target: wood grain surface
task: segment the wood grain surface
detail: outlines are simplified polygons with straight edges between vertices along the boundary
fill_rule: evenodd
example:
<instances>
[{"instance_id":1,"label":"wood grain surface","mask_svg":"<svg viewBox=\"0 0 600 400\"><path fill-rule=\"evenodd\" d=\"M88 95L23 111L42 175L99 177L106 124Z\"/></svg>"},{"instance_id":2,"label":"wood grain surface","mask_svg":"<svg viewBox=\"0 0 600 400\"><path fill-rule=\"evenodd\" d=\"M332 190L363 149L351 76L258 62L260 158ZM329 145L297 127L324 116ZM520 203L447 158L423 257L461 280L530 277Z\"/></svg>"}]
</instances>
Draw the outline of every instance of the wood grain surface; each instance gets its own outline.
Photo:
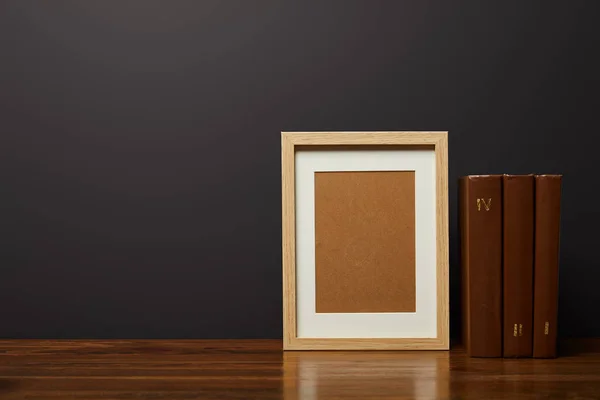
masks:
<instances>
[{"instance_id":1,"label":"wood grain surface","mask_svg":"<svg viewBox=\"0 0 600 400\"><path fill-rule=\"evenodd\" d=\"M373 398L400 399L535 399L539 398L562 399L597 399L600 392L600 341L589 341L583 345L571 345L556 359L469 359L461 349L444 352L428 351L372 352L364 351L282 352L281 340L119 340L103 341L0 340L0 399L172 399L338 399L342 398L359 399Z\"/></svg>"}]
</instances>

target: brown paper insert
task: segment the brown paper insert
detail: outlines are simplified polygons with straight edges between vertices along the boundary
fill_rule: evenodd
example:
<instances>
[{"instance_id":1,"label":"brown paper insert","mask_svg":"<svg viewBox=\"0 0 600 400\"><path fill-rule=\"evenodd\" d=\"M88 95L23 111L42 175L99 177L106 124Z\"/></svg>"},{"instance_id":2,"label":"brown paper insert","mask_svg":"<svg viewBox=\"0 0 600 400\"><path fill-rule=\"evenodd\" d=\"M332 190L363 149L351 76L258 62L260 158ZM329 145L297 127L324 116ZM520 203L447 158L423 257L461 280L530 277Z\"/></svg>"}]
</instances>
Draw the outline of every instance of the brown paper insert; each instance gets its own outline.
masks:
<instances>
[{"instance_id":1,"label":"brown paper insert","mask_svg":"<svg viewBox=\"0 0 600 400\"><path fill-rule=\"evenodd\" d=\"M316 280L316 313L397 312L416 312L415 285L415 171L367 171L363 172L315 172L315 238Z\"/></svg>"}]
</instances>

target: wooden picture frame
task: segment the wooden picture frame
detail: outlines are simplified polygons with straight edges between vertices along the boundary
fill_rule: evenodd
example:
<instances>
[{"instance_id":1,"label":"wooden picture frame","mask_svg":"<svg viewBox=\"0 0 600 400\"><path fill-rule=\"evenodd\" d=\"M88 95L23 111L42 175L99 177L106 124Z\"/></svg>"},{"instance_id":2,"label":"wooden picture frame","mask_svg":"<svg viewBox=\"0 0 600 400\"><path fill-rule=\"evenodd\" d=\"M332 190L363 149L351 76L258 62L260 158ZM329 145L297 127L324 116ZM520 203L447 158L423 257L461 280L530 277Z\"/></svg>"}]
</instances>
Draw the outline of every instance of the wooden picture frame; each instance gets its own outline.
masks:
<instances>
[{"instance_id":1,"label":"wooden picture frame","mask_svg":"<svg viewBox=\"0 0 600 400\"><path fill-rule=\"evenodd\" d=\"M282 256L283 278L283 350L449 350L449 272L448 249L448 143L447 132L281 132L282 176ZM303 300L298 300L297 278L302 271L297 270L297 220L296 211L301 202L297 197L296 156L317 151L349 151L353 156L362 151L393 150L409 152L433 152L430 156L432 174L425 176L432 181L431 186L434 199L430 199L431 221L435 238L430 238L435 261L428 267L434 274L429 297L435 311L434 315L428 315L430 334L411 337L410 332L397 335L376 335L367 338L363 332L360 337L352 337L352 327L360 324L350 324L342 337L327 334L322 337L298 335L298 308ZM395 318L398 313L377 313L377 317ZM362 318L365 314L358 312L355 318ZM318 314L320 318L335 314ZM372 159L386 158L378 156Z\"/></svg>"}]
</instances>

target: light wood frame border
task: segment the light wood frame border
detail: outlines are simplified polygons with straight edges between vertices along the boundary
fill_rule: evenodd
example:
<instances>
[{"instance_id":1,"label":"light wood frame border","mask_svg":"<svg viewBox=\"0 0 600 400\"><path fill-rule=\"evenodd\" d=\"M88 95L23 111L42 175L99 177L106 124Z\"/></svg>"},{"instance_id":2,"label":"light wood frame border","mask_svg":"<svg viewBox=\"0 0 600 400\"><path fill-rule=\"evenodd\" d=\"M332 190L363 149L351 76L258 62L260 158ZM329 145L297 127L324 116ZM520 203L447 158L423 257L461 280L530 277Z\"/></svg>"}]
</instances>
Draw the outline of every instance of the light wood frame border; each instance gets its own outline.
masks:
<instances>
[{"instance_id":1,"label":"light wood frame border","mask_svg":"<svg viewBox=\"0 0 600 400\"><path fill-rule=\"evenodd\" d=\"M283 350L449 350L449 303L448 216L448 143L447 132L281 132L282 192L282 258L283 280ZM297 338L296 319L296 255L295 208L295 156L296 146L374 146L430 146L434 148L436 163L436 176L437 292L437 338L355 338L351 339L339 338Z\"/></svg>"}]
</instances>

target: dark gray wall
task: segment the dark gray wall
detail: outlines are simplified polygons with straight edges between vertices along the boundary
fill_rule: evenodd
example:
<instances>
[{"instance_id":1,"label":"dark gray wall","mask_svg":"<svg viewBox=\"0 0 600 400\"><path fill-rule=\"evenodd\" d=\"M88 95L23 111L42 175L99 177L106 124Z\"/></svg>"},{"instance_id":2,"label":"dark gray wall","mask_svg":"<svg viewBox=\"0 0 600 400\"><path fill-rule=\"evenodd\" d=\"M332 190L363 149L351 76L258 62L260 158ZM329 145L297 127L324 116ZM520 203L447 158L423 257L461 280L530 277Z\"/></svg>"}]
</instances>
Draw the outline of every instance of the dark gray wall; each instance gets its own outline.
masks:
<instances>
[{"instance_id":1,"label":"dark gray wall","mask_svg":"<svg viewBox=\"0 0 600 400\"><path fill-rule=\"evenodd\" d=\"M29 1L1 1L0 7L0 337L276 338L281 336L280 139L281 130L446 130L450 131L452 334L457 334L456 177L471 173L563 173L565 177L560 293L560 331L563 336L600 336L600 320L588 317L591 305L600 304L597 234L600 218L591 189L597 180L599 85L597 2L301 1Z\"/></svg>"}]
</instances>

